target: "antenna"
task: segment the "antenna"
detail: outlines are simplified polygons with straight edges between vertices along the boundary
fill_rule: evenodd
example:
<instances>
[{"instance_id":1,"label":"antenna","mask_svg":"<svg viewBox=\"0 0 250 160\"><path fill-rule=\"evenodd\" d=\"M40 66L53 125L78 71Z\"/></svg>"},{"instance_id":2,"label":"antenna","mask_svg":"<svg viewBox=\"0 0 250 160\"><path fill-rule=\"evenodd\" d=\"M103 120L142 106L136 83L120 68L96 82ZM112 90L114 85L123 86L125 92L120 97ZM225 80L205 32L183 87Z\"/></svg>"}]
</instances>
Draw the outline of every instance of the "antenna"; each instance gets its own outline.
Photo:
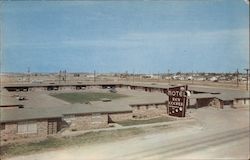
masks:
<instances>
[{"instance_id":1,"label":"antenna","mask_svg":"<svg viewBox=\"0 0 250 160\"><path fill-rule=\"evenodd\" d=\"M28 78L28 82L30 82L30 75L31 77L30 72L30 67L27 68Z\"/></svg>"},{"instance_id":2,"label":"antenna","mask_svg":"<svg viewBox=\"0 0 250 160\"><path fill-rule=\"evenodd\" d=\"M170 69L168 69L168 80L170 85L170 78L171 80L170 75Z\"/></svg>"},{"instance_id":3,"label":"antenna","mask_svg":"<svg viewBox=\"0 0 250 160\"><path fill-rule=\"evenodd\" d=\"M134 78L135 74L134 76L135 73L133 68L133 82L134 84L134 79L135 77Z\"/></svg>"},{"instance_id":4,"label":"antenna","mask_svg":"<svg viewBox=\"0 0 250 160\"><path fill-rule=\"evenodd\" d=\"M246 90L248 90L248 85L249 81L248 83L249 79L249 69L243 69L246 70L247 74L247 81L246 86Z\"/></svg>"}]
</instances>

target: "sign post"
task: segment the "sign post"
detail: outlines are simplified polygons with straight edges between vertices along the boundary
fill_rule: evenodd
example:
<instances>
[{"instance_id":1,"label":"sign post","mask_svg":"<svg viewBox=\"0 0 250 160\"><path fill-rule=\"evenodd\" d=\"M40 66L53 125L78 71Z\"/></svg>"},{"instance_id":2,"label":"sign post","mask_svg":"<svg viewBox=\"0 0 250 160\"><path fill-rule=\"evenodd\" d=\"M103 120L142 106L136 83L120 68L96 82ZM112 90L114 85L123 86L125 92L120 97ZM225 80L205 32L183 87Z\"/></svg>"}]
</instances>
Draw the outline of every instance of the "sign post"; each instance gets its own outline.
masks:
<instances>
[{"instance_id":1,"label":"sign post","mask_svg":"<svg viewBox=\"0 0 250 160\"><path fill-rule=\"evenodd\" d=\"M187 101L187 93L188 87L187 85L185 86L181 86L170 88L168 90L167 95L169 96L168 111L170 116L183 117L185 117Z\"/></svg>"}]
</instances>

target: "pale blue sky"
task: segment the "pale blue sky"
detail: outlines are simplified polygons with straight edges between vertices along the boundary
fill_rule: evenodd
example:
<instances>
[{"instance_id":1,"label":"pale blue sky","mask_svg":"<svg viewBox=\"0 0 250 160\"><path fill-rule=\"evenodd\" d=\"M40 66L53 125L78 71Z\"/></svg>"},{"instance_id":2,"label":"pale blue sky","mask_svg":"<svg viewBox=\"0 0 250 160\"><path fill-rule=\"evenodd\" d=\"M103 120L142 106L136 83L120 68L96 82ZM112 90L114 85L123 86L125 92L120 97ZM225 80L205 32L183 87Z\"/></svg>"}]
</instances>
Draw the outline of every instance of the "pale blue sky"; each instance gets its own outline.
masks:
<instances>
[{"instance_id":1,"label":"pale blue sky","mask_svg":"<svg viewBox=\"0 0 250 160\"><path fill-rule=\"evenodd\" d=\"M165 1L78 1L73 2L67 1L56 2L42 1L38 2L26 1L16 1L2 2L1 7L1 18L3 47L2 52L3 66L2 70L8 72L26 72L28 67L34 72L56 72L60 70L65 69L70 72L91 72L95 70L98 72L120 72L131 71L150 73L167 72L168 68L172 72L182 71L183 72L199 71L212 72L234 72L238 67L241 71L249 65L249 7L244 0L167 0Z\"/></svg>"}]
</instances>

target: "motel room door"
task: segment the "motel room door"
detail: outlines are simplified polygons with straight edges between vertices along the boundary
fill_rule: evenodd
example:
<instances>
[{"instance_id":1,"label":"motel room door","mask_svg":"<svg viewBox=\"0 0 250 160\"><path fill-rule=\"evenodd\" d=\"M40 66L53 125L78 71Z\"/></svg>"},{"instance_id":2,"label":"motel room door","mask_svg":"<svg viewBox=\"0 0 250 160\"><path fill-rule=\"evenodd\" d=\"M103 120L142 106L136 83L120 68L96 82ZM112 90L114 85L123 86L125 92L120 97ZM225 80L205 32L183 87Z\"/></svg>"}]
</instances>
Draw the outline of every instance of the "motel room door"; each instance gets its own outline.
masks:
<instances>
[{"instance_id":1,"label":"motel room door","mask_svg":"<svg viewBox=\"0 0 250 160\"><path fill-rule=\"evenodd\" d=\"M57 120L55 119L50 119L52 120L48 120L47 134L49 135L52 134L56 134L57 132Z\"/></svg>"}]
</instances>

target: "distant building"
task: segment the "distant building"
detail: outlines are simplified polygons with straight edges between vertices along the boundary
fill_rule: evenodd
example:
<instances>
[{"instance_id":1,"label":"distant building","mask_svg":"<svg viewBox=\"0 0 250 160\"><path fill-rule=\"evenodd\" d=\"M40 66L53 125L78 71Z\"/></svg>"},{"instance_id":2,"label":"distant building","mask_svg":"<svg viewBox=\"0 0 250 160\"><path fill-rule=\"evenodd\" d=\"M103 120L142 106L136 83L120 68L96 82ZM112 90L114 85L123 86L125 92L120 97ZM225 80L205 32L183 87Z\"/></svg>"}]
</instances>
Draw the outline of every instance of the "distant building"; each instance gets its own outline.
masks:
<instances>
[{"instance_id":1,"label":"distant building","mask_svg":"<svg viewBox=\"0 0 250 160\"><path fill-rule=\"evenodd\" d=\"M218 82L218 78L214 76L215 77L211 77L209 80L213 82Z\"/></svg>"}]
</instances>

